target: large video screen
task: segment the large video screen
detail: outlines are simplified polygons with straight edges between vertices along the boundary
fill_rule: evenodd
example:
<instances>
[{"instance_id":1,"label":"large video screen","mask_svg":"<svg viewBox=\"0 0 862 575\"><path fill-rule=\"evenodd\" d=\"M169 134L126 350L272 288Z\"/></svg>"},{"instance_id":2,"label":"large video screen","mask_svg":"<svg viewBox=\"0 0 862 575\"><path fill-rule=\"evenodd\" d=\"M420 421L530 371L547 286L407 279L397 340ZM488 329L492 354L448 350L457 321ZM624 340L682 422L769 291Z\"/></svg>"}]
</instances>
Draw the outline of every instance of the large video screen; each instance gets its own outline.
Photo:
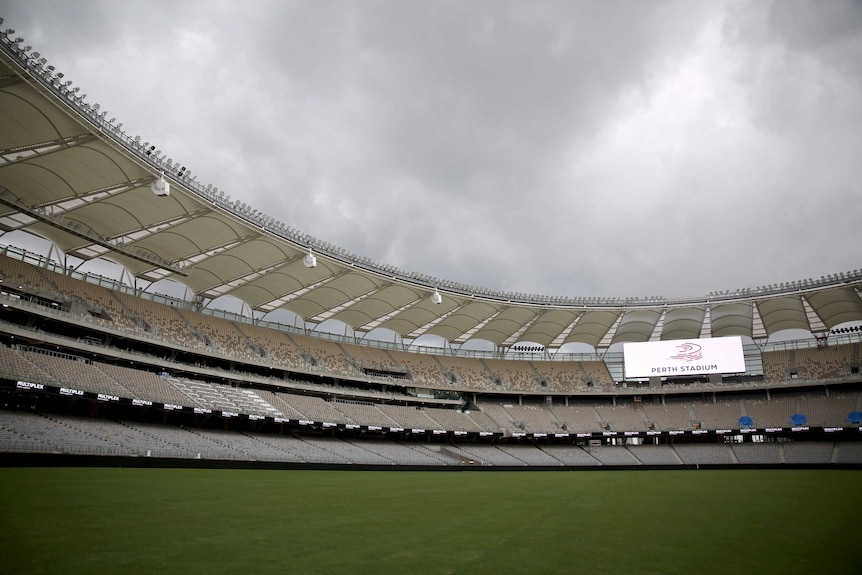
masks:
<instances>
[{"instance_id":1,"label":"large video screen","mask_svg":"<svg viewBox=\"0 0 862 575\"><path fill-rule=\"evenodd\" d=\"M728 337L662 341L657 342L625 343L623 347L624 359L624 371L626 379L657 377L669 377L721 373L741 373L746 371L741 336Z\"/></svg>"}]
</instances>

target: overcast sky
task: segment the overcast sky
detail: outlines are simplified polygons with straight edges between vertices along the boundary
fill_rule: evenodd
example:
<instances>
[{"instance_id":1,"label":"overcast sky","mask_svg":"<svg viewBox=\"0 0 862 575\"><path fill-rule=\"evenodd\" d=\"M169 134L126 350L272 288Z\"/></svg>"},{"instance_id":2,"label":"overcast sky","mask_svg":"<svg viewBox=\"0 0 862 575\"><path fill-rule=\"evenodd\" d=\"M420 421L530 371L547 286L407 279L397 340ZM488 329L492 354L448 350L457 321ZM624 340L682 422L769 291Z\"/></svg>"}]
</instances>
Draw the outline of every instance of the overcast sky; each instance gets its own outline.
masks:
<instances>
[{"instance_id":1,"label":"overcast sky","mask_svg":"<svg viewBox=\"0 0 862 575\"><path fill-rule=\"evenodd\" d=\"M568 296L685 296L800 279L862 268L862 1L663 2L339 1L74 1L0 0L0 17L21 36L131 134L150 141L207 183L291 226L349 250L409 270L494 289Z\"/></svg>"}]
</instances>

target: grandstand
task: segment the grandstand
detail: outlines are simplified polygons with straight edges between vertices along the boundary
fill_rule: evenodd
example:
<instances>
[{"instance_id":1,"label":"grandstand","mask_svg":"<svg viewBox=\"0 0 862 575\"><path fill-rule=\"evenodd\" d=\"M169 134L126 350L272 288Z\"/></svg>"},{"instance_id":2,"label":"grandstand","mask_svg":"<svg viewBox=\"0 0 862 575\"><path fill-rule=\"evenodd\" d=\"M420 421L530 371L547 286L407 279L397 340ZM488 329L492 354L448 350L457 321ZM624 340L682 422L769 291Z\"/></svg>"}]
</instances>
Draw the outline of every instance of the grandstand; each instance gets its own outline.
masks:
<instances>
[{"instance_id":1,"label":"grandstand","mask_svg":"<svg viewBox=\"0 0 862 575\"><path fill-rule=\"evenodd\" d=\"M21 455L65 455L324 465L521 468L784 465L862 465L862 379L859 375L862 335L841 327L862 321L862 271L694 298L562 298L499 292L415 274L371 261L296 231L196 181L136 137L128 135L68 89L49 68L4 36L0 41L0 115L19 119L4 131L0 151L0 231L29 233L53 242L47 257L13 245L0 245L0 451ZM744 369L677 376L630 377L619 344L744 337ZM101 258L122 265L124 282L79 270L77 264ZM166 279L184 285L188 296L180 298L139 287ZM779 343L769 337L785 329L804 329L811 338ZM170 181L171 203L150 191L158 173ZM217 308L215 302L228 295L243 303L243 314ZM269 312L290 310L299 320L290 325L267 320ZM323 333L315 328L332 319L346 326L344 334ZM427 334L444 339L442 348L420 347L414 343ZM490 352L465 348L474 338L492 343ZM380 328L395 336L388 342L365 337ZM126 202L135 209L118 216L111 202ZM568 353L569 343L590 347L592 352Z\"/></svg>"}]
</instances>

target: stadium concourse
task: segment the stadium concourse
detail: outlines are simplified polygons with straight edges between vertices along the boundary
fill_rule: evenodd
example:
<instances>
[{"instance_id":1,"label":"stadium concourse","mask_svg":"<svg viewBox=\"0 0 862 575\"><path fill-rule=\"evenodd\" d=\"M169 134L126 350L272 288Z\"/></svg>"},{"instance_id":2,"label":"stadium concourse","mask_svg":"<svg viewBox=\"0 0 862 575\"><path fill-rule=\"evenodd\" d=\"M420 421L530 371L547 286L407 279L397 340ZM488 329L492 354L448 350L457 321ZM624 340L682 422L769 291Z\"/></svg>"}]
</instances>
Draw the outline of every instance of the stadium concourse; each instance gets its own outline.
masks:
<instances>
[{"instance_id":1,"label":"stadium concourse","mask_svg":"<svg viewBox=\"0 0 862 575\"><path fill-rule=\"evenodd\" d=\"M0 230L48 239L51 252L41 256L15 245L2 245L0 295L0 449L17 462L74 456L182 463L371 466L575 468L710 465L862 465L862 380L860 374L862 274L859 270L813 279L687 298L573 298L494 291L409 272L368 260L295 230L193 178L190 171L141 138L129 136L95 104L88 103L45 59L8 33L0 34ZM673 344L679 339L687 360L700 359L700 348L738 340L734 367L709 361L681 374L670 368L632 375L633 360L616 351L618 344ZM123 266L125 283L78 270L80 263L101 258ZM179 281L192 296L180 299L138 287L163 280ZM331 319L343 323L353 336L326 334L312 328ZM264 319L278 309L295 313L301 325L283 325ZM225 295L242 302L245 315L209 305ZM788 329L804 330L810 338L779 343L769 338ZM444 348L420 348L412 343L426 334L443 338ZM492 343L493 351L469 351L461 346L476 339ZM383 328L396 336L392 342L374 341L364 335ZM593 352L573 354L561 351L568 343L589 346Z\"/></svg>"}]
</instances>

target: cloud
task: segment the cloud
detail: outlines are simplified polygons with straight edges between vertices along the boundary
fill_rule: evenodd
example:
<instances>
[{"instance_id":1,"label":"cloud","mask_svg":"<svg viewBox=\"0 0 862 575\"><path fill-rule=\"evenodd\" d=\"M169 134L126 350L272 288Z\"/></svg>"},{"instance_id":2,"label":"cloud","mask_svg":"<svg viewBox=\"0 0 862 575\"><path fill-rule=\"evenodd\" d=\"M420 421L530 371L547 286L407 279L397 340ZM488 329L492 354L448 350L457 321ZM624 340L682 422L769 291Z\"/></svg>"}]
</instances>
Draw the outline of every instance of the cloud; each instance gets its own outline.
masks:
<instances>
[{"instance_id":1,"label":"cloud","mask_svg":"<svg viewBox=\"0 0 862 575\"><path fill-rule=\"evenodd\" d=\"M141 134L206 182L298 229L362 255L422 273L494 289L571 296L699 295L711 291L800 279L859 267L862 135L860 8L856 2L575 2L279 2L246 4L237 2L47 2L15 0L4 4L5 20L133 134Z\"/></svg>"}]
</instances>

